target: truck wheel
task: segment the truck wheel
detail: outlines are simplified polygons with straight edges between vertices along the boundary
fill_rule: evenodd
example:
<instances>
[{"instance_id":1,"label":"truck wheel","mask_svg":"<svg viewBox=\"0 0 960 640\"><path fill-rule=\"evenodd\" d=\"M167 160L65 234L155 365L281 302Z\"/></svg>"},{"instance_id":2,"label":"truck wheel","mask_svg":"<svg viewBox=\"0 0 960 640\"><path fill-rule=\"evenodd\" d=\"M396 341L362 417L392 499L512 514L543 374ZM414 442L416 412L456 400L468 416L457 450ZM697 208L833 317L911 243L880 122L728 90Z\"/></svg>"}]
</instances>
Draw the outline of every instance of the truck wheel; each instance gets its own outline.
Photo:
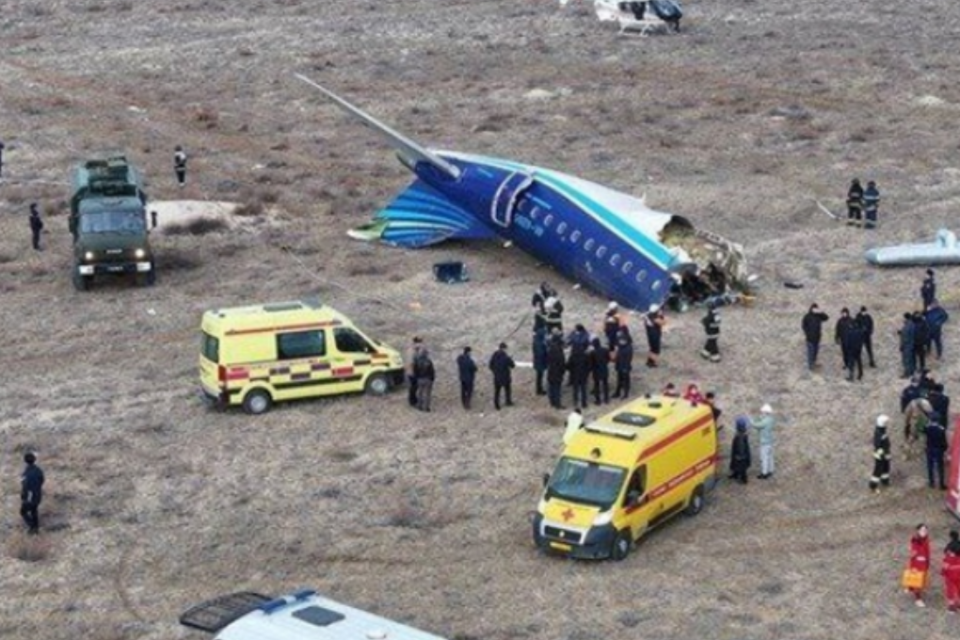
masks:
<instances>
[{"instance_id":1,"label":"truck wheel","mask_svg":"<svg viewBox=\"0 0 960 640\"><path fill-rule=\"evenodd\" d=\"M75 272L73 275L73 285L77 291L85 291L89 290L92 278L91 276L85 276Z\"/></svg>"},{"instance_id":2,"label":"truck wheel","mask_svg":"<svg viewBox=\"0 0 960 640\"><path fill-rule=\"evenodd\" d=\"M143 284L148 287L153 287L156 283L156 277L155 264L151 261L151 267L150 271L146 273L143 280Z\"/></svg>"},{"instance_id":3,"label":"truck wheel","mask_svg":"<svg viewBox=\"0 0 960 640\"><path fill-rule=\"evenodd\" d=\"M272 399L269 393L262 389L253 389L244 396L243 403L243 407L247 414L256 415L263 414L269 410L272 404Z\"/></svg>"},{"instance_id":4,"label":"truck wheel","mask_svg":"<svg viewBox=\"0 0 960 640\"><path fill-rule=\"evenodd\" d=\"M683 512L688 516L694 516L698 514L702 511L705 502L703 485L700 485L694 489L687 506Z\"/></svg>"},{"instance_id":5,"label":"truck wheel","mask_svg":"<svg viewBox=\"0 0 960 640\"><path fill-rule=\"evenodd\" d=\"M628 556L631 549L632 543L629 527L619 531L612 544L610 556L613 561L622 561Z\"/></svg>"},{"instance_id":6,"label":"truck wheel","mask_svg":"<svg viewBox=\"0 0 960 640\"><path fill-rule=\"evenodd\" d=\"M367 379L364 389L366 394L376 396L381 396L386 394L390 388L389 382L385 375L381 373L372 373Z\"/></svg>"}]
</instances>

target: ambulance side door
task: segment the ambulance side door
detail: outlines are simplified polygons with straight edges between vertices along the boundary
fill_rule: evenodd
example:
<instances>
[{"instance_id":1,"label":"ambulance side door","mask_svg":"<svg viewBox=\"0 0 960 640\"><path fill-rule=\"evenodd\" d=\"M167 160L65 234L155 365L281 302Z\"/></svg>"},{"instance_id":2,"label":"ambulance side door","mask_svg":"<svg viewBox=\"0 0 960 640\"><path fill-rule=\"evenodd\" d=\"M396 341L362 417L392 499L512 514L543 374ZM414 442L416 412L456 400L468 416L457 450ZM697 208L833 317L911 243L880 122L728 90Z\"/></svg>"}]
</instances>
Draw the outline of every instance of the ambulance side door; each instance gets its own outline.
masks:
<instances>
[{"instance_id":1,"label":"ambulance side door","mask_svg":"<svg viewBox=\"0 0 960 640\"><path fill-rule=\"evenodd\" d=\"M298 398L317 395L326 390L322 387L330 377L330 367L327 361L327 338L324 329L311 329L313 330L286 332L276 334L277 348L277 363L272 366L270 374L271 383L276 390L277 399Z\"/></svg>"},{"instance_id":2,"label":"ambulance side door","mask_svg":"<svg viewBox=\"0 0 960 640\"><path fill-rule=\"evenodd\" d=\"M371 369L371 355L376 349L357 331L350 327L344 326L337 326L332 329L334 343L336 352L331 363L333 378L337 380L336 385L338 391L344 392L359 391L363 389L363 377Z\"/></svg>"},{"instance_id":3,"label":"ambulance side door","mask_svg":"<svg viewBox=\"0 0 960 640\"><path fill-rule=\"evenodd\" d=\"M650 499L647 474L647 466L644 464L635 469L630 476L623 502L626 523L630 526L633 538L638 539L650 525L652 503Z\"/></svg>"}]
</instances>

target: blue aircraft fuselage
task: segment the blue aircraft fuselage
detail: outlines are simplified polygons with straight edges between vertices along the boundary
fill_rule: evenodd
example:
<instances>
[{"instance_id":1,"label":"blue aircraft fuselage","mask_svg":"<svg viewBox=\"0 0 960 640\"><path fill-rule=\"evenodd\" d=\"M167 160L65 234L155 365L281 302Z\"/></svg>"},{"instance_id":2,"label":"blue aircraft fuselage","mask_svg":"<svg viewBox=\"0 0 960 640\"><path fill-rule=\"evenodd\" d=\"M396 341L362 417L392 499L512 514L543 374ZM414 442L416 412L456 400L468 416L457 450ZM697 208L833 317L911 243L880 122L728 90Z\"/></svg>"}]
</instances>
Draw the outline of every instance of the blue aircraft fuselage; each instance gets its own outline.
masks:
<instances>
[{"instance_id":1,"label":"blue aircraft fuselage","mask_svg":"<svg viewBox=\"0 0 960 640\"><path fill-rule=\"evenodd\" d=\"M437 152L440 157L461 169L459 177L453 178L444 174L428 163L416 163L414 170L419 179L435 191L433 204L422 199L414 206L407 197L405 209L408 215L418 208L425 212L433 208L432 215L444 207L435 196L441 193L453 206L446 211L458 210L459 215L466 213L486 228L487 233L509 241L566 276L629 308L645 310L651 306L662 304L670 289L672 272L684 266L671 251L594 197L589 188L594 185L551 171L501 160ZM394 243L412 245L417 242L405 242L394 236ZM389 207L380 214L387 218L392 211ZM410 189L424 191L416 182ZM472 237L480 237L484 234L476 230ZM462 232L459 237L469 236L470 232Z\"/></svg>"}]
</instances>

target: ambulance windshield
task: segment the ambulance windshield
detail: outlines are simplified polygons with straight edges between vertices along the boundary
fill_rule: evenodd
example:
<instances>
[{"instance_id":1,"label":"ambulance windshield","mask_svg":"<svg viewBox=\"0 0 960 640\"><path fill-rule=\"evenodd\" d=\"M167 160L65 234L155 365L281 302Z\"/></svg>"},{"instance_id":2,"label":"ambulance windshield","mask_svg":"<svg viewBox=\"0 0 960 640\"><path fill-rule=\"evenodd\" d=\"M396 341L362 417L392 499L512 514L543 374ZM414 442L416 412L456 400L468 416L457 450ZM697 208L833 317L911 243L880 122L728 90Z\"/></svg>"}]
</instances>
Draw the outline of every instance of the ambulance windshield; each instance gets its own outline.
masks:
<instances>
[{"instance_id":1,"label":"ambulance windshield","mask_svg":"<svg viewBox=\"0 0 960 640\"><path fill-rule=\"evenodd\" d=\"M625 469L571 458L562 457L546 488L547 498L556 497L573 502L589 504L599 507L602 512L609 509L618 497L625 475Z\"/></svg>"}]
</instances>

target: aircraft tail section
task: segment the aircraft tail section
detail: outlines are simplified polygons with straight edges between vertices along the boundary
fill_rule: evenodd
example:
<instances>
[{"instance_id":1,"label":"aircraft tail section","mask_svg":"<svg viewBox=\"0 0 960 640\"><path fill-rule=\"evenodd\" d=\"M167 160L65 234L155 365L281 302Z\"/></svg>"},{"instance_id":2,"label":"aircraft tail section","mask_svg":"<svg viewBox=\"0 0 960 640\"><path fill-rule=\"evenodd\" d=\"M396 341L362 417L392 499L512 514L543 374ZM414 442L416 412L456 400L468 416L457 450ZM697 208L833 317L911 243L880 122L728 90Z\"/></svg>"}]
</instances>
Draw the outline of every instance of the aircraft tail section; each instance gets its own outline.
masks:
<instances>
[{"instance_id":1,"label":"aircraft tail section","mask_svg":"<svg viewBox=\"0 0 960 640\"><path fill-rule=\"evenodd\" d=\"M388 205L378 213L371 223L349 232L350 237L366 240L378 240L391 245L409 248L429 246L450 239L489 239L497 237L495 233L467 211L451 201L440 192L418 178Z\"/></svg>"}]
</instances>

